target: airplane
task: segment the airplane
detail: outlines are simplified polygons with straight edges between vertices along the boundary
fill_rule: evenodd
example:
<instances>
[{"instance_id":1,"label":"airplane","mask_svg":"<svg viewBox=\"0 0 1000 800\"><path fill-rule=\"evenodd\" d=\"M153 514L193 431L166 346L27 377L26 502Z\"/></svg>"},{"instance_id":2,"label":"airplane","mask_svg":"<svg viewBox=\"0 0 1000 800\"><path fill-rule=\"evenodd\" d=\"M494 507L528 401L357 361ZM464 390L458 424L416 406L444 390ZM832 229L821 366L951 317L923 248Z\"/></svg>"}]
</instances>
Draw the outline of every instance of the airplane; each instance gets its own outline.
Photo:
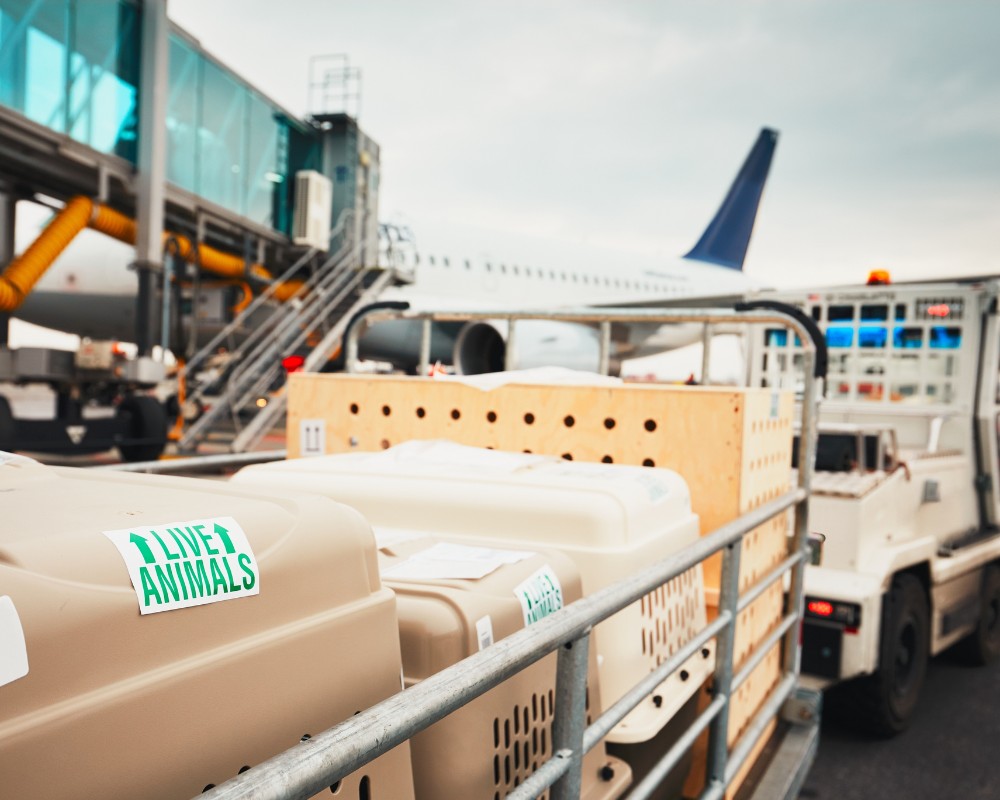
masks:
<instances>
[{"instance_id":1,"label":"airplane","mask_svg":"<svg viewBox=\"0 0 1000 800\"><path fill-rule=\"evenodd\" d=\"M402 301L419 310L477 309L530 310L586 306L607 307L655 307L740 297L755 285L742 268L777 141L778 131L763 127L711 222L691 250L672 262L650 270L620 263L609 269L559 266L539 267L402 252L400 266L414 271L414 282L385 290L381 301ZM130 339L134 326L136 281L126 266L133 258L131 247L86 230L51 267L14 316L31 323L95 339ZM519 324L515 362L519 368L547 365L594 370L598 361L598 333L595 328L574 323L532 321ZM502 322L434 324L430 357L466 374L503 370L507 334ZM419 322L395 321L374 325L360 338L359 355L412 371L419 362ZM690 344L700 336L698 326L633 326L613 339L613 360L640 357ZM33 240L44 221L37 209L32 217L18 210L17 246L19 250Z\"/></svg>"}]
</instances>

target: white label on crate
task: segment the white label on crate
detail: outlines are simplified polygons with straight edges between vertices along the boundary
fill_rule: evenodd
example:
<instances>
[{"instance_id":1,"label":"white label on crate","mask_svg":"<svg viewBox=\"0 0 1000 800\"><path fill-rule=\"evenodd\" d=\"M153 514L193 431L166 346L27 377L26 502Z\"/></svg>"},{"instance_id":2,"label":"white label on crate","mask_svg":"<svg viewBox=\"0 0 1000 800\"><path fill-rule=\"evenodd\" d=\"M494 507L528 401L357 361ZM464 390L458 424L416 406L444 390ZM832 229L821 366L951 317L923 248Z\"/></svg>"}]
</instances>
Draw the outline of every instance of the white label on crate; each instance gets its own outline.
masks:
<instances>
[{"instance_id":1,"label":"white label on crate","mask_svg":"<svg viewBox=\"0 0 1000 800\"><path fill-rule=\"evenodd\" d=\"M493 644L493 631L491 617L487 615L476 621L476 629L478 645L480 651Z\"/></svg>"},{"instance_id":2,"label":"white label on crate","mask_svg":"<svg viewBox=\"0 0 1000 800\"><path fill-rule=\"evenodd\" d=\"M514 589L514 593L521 605L526 626L538 621L563 607L563 596L558 577L548 564L538 570Z\"/></svg>"},{"instance_id":3,"label":"white label on crate","mask_svg":"<svg viewBox=\"0 0 1000 800\"><path fill-rule=\"evenodd\" d=\"M387 579L427 581L455 579L477 580L508 564L513 564L532 556L532 551L503 550L450 543L437 543L382 571L382 577Z\"/></svg>"},{"instance_id":4,"label":"white label on crate","mask_svg":"<svg viewBox=\"0 0 1000 800\"><path fill-rule=\"evenodd\" d=\"M326 442L325 419L303 419L300 423L300 453L301 457L322 456L326 451Z\"/></svg>"},{"instance_id":5,"label":"white label on crate","mask_svg":"<svg viewBox=\"0 0 1000 800\"><path fill-rule=\"evenodd\" d=\"M108 531L103 532L116 546L125 562L143 615L258 595L260 588L260 571L246 535L233 517L219 517Z\"/></svg>"},{"instance_id":6,"label":"white label on crate","mask_svg":"<svg viewBox=\"0 0 1000 800\"><path fill-rule=\"evenodd\" d=\"M12 600L9 596L0 596L0 687L28 675L28 666L27 651L23 631L18 614Z\"/></svg>"}]
</instances>

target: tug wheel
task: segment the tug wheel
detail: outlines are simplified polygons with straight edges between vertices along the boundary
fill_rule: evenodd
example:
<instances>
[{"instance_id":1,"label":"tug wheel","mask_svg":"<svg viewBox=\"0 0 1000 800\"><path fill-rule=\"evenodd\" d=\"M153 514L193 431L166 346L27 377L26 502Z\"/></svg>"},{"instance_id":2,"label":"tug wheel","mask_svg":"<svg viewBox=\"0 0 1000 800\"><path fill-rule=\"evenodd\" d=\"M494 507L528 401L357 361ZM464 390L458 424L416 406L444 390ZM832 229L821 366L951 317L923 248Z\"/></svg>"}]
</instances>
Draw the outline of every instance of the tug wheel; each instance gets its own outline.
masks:
<instances>
[{"instance_id":1,"label":"tug wheel","mask_svg":"<svg viewBox=\"0 0 1000 800\"><path fill-rule=\"evenodd\" d=\"M895 577L885 599L886 609L880 643L879 668L875 673L860 680L852 687L855 695L858 724L867 731L881 737L891 737L905 730L909 725L916 707L927 670L930 635L928 599L921 581L912 574L905 573Z\"/></svg>"},{"instance_id":2,"label":"tug wheel","mask_svg":"<svg viewBox=\"0 0 1000 800\"><path fill-rule=\"evenodd\" d=\"M118 443L117 447L123 459L128 462L155 460L161 455L166 445L167 437L167 417L163 406L153 397L145 395L131 395L123 400L118 408L116 416L121 419L124 441Z\"/></svg>"}]
</instances>

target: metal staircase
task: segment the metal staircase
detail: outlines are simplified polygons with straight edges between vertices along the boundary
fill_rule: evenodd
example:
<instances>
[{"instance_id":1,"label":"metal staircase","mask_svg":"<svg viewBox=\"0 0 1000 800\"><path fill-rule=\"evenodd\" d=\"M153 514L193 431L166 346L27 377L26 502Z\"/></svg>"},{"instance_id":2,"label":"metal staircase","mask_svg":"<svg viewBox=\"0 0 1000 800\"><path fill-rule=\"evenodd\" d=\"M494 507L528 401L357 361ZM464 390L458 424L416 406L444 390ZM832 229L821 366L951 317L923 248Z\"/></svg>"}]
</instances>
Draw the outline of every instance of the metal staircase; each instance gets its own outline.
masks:
<instances>
[{"instance_id":1,"label":"metal staircase","mask_svg":"<svg viewBox=\"0 0 1000 800\"><path fill-rule=\"evenodd\" d=\"M349 242L328 257L289 300L278 304L273 297L275 287L295 273L314 253L306 254L197 353L184 367L184 378L189 389L185 403L206 407L203 413L182 433L177 445L179 452L192 452L205 441L226 445L233 453L251 450L280 420L286 408L283 358L296 353L305 356L300 371L320 371L336 353L350 320L358 309L373 302L384 288L401 280L395 269L363 268L354 246ZM250 328L250 333L221 359L216 354L220 345L232 339L234 332Z\"/></svg>"}]
</instances>

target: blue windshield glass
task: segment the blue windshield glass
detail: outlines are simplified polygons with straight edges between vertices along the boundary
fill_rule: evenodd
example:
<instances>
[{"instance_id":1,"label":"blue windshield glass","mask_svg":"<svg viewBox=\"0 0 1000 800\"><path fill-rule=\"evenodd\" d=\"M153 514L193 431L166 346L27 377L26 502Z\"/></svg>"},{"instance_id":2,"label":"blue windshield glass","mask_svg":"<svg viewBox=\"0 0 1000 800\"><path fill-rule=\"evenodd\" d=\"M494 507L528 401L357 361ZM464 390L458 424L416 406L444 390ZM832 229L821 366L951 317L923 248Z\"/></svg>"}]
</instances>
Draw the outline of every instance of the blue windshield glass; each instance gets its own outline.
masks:
<instances>
[{"instance_id":1,"label":"blue windshield glass","mask_svg":"<svg viewBox=\"0 0 1000 800\"><path fill-rule=\"evenodd\" d=\"M852 347L854 328L850 326L830 326L826 332L826 338L828 347L835 348L843 348Z\"/></svg>"}]
</instances>

